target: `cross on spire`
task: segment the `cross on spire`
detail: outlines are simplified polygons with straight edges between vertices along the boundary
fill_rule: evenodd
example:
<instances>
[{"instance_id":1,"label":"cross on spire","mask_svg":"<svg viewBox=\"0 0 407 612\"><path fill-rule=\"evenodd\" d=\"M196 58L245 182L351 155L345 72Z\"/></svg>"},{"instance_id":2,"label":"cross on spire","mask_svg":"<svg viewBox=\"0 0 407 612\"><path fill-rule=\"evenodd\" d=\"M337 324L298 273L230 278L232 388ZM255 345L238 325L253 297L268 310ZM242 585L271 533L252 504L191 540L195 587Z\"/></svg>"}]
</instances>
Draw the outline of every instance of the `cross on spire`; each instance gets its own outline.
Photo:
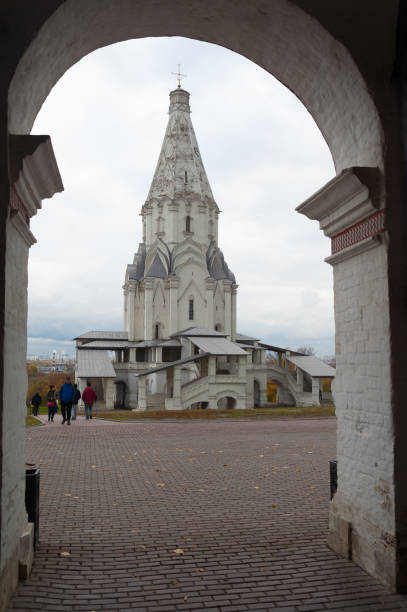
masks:
<instances>
[{"instance_id":1,"label":"cross on spire","mask_svg":"<svg viewBox=\"0 0 407 612\"><path fill-rule=\"evenodd\" d=\"M180 71L180 64L178 64L178 72L176 73L172 72L171 74L176 76L178 81L178 88L181 88L181 77L187 77L187 75L185 74L181 74Z\"/></svg>"}]
</instances>

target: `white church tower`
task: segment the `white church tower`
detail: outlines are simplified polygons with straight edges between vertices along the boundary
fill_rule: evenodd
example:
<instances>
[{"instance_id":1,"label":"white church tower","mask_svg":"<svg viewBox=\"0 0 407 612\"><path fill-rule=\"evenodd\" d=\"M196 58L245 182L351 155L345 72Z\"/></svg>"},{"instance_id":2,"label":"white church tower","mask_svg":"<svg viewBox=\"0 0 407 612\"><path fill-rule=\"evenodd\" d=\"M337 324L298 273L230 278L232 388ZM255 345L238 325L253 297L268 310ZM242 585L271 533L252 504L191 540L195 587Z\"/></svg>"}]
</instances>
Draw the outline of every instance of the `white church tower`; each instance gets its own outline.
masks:
<instances>
[{"instance_id":1,"label":"white church tower","mask_svg":"<svg viewBox=\"0 0 407 612\"><path fill-rule=\"evenodd\" d=\"M134 258L133 263L127 266L124 288L124 327L130 341L166 339L178 331L193 327L200 327L221 332L234 342L236 335L236 303L237 285L233 274L228 267L218 246L218 225L219 209L214 199L200 154L190 115L189 93L179 87L170 93L169 119L159 158L147 200L142 207L143 239Z\"/></svg>"},{"instance_id":2,"label":"white church tower","mask_svg":"<svg viewBox=\"0 0 407 612\"><path fill-rule=\"evenodd\" d=\"M124 288L124 331L90 331L77 337L77 357L76 378L81 391L89 380L98 392L98 409L129 408L140 411L157 409L162 410L236 408L241 409L264 405L267 400L267 381L269 376L278 383L277 402L290 404L306 405L319 403L321 395L321 378L334 376L334 370L314 357L299 355L285 349L265 344L252 337L236 333L236 310L237 284L218 246L218 225L219 209L214 199L200 154L190 116L189 93L180 87L170 93L169 119L160 155L147 199L141 210L143 237L132 264L127 265ZM278 354L278 361L266 364L266 349Z\"/></svg>"}]
</instances>

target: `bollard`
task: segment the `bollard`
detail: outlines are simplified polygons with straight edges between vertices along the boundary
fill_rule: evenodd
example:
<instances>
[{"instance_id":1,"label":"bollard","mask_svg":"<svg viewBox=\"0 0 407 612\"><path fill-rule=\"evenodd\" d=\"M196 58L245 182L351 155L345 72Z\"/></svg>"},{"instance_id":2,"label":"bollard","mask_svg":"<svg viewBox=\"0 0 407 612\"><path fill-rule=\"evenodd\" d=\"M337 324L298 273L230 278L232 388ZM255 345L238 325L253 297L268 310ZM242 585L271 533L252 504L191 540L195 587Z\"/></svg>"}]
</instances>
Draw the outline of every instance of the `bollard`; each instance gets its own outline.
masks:
<instances>
[{"instance_id":1,"label":"bollard","mask_svg":"<svg viewBox=\"0 0 407 612\"><path fill-rule=\"evenodd\" d=\"M39 535L39 512L40 490L40 470L38 469L26 469L26 480L25 503L28 516L28 521L34 523L34 550L37 550Z\"/></svg>"}]
</instances>

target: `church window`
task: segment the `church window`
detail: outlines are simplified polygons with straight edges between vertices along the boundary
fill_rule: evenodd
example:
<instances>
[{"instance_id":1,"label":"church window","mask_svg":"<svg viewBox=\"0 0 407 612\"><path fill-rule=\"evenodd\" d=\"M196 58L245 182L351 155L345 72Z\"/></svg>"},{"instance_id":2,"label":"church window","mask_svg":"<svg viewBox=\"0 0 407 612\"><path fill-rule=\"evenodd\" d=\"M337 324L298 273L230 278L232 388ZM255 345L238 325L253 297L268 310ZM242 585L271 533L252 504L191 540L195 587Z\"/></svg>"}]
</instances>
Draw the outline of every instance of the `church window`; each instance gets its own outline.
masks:
<instances>
[{"instance_id":1,"label":"church window","mask_svg":"<svg viewBox=\"0 0 407 612\"><path fill-rule=\"evenodd\" d=\"M191 299L189 301L189 320L193 320L194 318L194 301L195 300Z\"/></svg>"},{"instance_id":2,"label":"church window","mask_svg":"<svg viewBox=\"0 0 407 612\"><path fill-rule=\"evenodd\" d=\"M191 232L191 219L189 215L187 216L186 217L186 232Z\"/></svg>"},{"instance_id":3,"label":"church window","mask_svg":"<svg viewBox=\"0 0 407 612\"><path fill-rule=\"evenodd\" d=\"M155 339L159 339L159 324L156 324L155 327Z\"/></svg>"},{"instance_id":4,"label":"church window","mask_svg":"<svg viewBox=\"0 0 407 612\"><path fill-rule=\"evenodd\" d=\"M185 184L189 183L188 182L188 176L187 171L185 171L184 180Z\"/></svg>"}]
</instances>

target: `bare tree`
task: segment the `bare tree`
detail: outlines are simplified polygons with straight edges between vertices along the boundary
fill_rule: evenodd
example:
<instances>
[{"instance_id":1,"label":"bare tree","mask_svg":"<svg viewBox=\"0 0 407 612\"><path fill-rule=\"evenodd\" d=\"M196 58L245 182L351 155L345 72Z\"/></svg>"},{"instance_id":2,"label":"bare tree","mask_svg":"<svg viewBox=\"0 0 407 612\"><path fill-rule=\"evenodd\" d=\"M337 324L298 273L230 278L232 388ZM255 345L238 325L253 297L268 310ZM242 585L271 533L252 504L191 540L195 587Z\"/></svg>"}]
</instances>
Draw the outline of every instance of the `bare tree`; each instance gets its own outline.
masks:
<instances>
[{"instance_id":1,"label":"bare tree","mask_svg":"<svg viewBox=\"0 0 407 612\"><path fill-rule=\"evenodd\" d=\"M301 353L305 355L313 356L316 355L316 351L315 350L312 346L306 345L305 345L298 348L297 347L297 352Z\"/></svg>"}]
</instances>

